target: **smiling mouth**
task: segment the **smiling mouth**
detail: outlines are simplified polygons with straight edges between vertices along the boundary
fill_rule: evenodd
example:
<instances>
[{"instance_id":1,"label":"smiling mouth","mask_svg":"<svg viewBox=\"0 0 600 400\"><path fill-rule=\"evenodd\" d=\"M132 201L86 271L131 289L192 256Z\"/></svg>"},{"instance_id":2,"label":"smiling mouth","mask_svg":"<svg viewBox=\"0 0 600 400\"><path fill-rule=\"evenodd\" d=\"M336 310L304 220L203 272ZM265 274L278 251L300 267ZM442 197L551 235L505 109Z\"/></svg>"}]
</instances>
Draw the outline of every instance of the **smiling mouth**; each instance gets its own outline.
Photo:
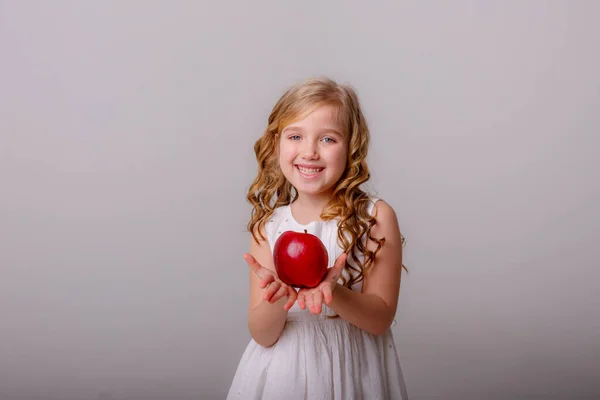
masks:
<instances>
[{"instance_id":1,"label":"smiling mouth","mask_svg":"<svg viewBox=\"0 0 600 400\"><path fill-rule=\"evenodd\" d=\"M324 168L305 167L297 165L296 166L296 167L302 174L310 176L319 174Z\"/></svg>"}]
</instances>

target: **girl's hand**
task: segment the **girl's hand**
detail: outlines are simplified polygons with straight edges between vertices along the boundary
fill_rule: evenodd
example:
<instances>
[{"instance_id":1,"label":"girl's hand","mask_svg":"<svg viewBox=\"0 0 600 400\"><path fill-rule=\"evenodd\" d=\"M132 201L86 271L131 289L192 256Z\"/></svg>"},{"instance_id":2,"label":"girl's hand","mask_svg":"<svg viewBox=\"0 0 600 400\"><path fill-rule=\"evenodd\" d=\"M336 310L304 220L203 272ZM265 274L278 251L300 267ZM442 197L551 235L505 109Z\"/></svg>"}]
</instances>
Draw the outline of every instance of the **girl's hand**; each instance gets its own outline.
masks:
<instances>
[{"instance_id":1,"label":"girl's hand","mask_svg":"<svg viewBox=\"0 0 600 400\"><path fill-rule=\"evenodd\" d=\"M287 296L288 299L283 308L287 311L292 307L298 296L296 290L290 286L284 283L277 277L276 272L262 266L257 261L252 255L247 253L243 255L249 267L256 275L260 280L260 287L265 289L263 300L273 304L282 298Z\"/></svg>"},{"instance_id":2,"label":"girl's hand","mask_svg":"<svg viewBox=\"0 0 600 400\"><path fill-rule=\"evenodd\" d=\"M346 263L347 255L344 253L338 257L333 267L331 267L319 285L313 288L307 289L300 289L298 293L297 299L299 307L304 310L308 304L308 306L311 313L316 314L321 314L323 299L328 306L331 303L334 289Z\"/></svg>"}]
</instances>

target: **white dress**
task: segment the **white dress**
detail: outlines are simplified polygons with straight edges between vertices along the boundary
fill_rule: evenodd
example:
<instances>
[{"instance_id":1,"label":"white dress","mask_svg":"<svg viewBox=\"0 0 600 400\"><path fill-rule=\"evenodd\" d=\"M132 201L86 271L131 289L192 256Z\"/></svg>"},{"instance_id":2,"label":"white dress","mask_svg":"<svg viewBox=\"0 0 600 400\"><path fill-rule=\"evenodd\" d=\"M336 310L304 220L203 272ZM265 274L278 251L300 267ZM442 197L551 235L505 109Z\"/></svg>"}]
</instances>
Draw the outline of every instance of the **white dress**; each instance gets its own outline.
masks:
<instances>
[{"instance_id":1,"label":"white dress","mask_svg":"<svg viewBox=\"0 0 600 400\"><path fill-rule=\"evenodd\" d=\"M407 400L406 388L391 329L381 335L373 335L360 329L341 318L329 318L325 315L336 315L324 303L322 315L312 315L308 309L302 311L296 302L288 313L287 322L279 339L273 346L266 348L251 340L241 358L227 396L228 400L343 400L364 399ZM281 233L290 230L301 232L305 229L322 240L329 254L329 267L333 266L336 259L343 251L337 244L337 221L317 221L304 225L295 221L289 206L278 207L264 228L272 251L275 242ZM351 288L360 291L363 286L359 283ZM377 199L372 198L370 212Z\"/></svg>"}]
</instances>

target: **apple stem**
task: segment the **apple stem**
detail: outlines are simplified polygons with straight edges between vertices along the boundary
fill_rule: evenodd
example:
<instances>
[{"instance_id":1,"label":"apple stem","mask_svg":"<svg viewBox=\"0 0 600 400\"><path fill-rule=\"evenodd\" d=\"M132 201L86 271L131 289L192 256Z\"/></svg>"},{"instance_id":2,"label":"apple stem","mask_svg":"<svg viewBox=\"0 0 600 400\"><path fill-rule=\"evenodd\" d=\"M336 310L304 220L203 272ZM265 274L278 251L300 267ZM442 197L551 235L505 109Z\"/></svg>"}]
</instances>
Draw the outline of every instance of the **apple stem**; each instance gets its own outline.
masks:
<instances>
[{"instance_id":1,"label":"apple stem","mask_svg":"<svg viewBox=\"0 0 600 400\"><path fill-rule=\"evenodd\" d=\"M304 232L307 233L307 231L308 230L304 229Z\"/></svg>"}]
</instances>

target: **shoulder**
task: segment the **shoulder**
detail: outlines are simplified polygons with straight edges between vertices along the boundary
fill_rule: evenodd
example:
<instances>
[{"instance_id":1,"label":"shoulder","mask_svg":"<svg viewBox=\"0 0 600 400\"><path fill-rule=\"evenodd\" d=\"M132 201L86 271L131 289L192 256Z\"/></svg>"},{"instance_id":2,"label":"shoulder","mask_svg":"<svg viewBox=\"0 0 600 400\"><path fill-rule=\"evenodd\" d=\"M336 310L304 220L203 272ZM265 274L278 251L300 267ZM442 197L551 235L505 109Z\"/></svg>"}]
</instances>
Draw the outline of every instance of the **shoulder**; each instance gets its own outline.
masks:
<instances>
[{"instance_id":1,"label":"shoulder","mask_svg":"<svg viewBox=\"0 0 600 400\"><path fill-rule=\"evenodd\" d=\"M287 212L289 208L289 204L285 206L280 206L275 208L272 213L265 221L265 225L268 230L278 226L286 219Z\"/></svg>"},{"instance_id":2,"label":"shoulder","mask_svg":"<svg viewBox=\"0 0 600 400\"><path fill-rule=\"evenodd\" d=\"M270 215L261 217L261 224L256 224L255 229L255 233L259 233L263 235L268 234L271 227L277 226L286 214L286 209L290 206L281 206L274 208Z\"/></svg>"},{"instance_id":3,"label":"shoulder","mask_svg":"<svg viewBox=\"0 0 600 400\"><path fill-rule=\"evenodd\" d=\"M372 198L371 201L373 204L371 214L374 217L378 220L388 221L393 220L397 220L397 215L393 207L387 202L383 199L377 198Z\"/></svg>"},{"instance_id":4,"label":"shoulder","mask_svg":"<svg viewBox=\"0 0 600 400\"><path fill-rule=\"evenodd\" d=\"M368 200L365 205L367 213L372 217L376 218L376 221L380 220L387 221L391 220L396 219L396 213L393 207L384 199L380 197L371 194L367 194Z\"/></svg>"},{"instance_id":5,"label":"shoulder","mask_svg":"<svg viewBox=\"0 0 600 400\"><path fill-rule=\"evenodd\" d=\"M261 242L266 240L268 235L272 231L272 227L281 219L282 211L283 207L277 207L270 212L270 214L267 212L260 216L260 218L256 218L250 232L253 237L262 239Z\"/></svg>"},{"instance_id":6,"label":"shoulder","mask_svg":"<svg viewBox=\"0 0 600 400\"><path fill-rule=\"evenodd\" d=\"M273 212L270 217L268 221L275 220L281 218L289 208L289 205L284 205L286 206L279 206L275 208L274 208Z\"/></svg>"},{"instance_id":7,"label":"shoulder","mask_svg":"<svg viewBox=\"0 0 600 400\"><path fill-rule=\"evenodd\" d=\"M275 208L270 216L264 220L263 230L262 233L268 243L272 247L275 241L282 226L285 222L288 208L290 206L280 206Z\"/></svg>"},{"instance_id":8,"label":"shoulder","mask_svg":"<svg viewBox=\"0 0 600 400\"><path fill-rule=\"evenodd\" d=\"M378 198L373 199L373 204L371 214L375 219L375 223L370 232L375 236L395 237L400 239L400 229L397 214L394 208L385 200Z\"/></svg>"}]
</instances>

